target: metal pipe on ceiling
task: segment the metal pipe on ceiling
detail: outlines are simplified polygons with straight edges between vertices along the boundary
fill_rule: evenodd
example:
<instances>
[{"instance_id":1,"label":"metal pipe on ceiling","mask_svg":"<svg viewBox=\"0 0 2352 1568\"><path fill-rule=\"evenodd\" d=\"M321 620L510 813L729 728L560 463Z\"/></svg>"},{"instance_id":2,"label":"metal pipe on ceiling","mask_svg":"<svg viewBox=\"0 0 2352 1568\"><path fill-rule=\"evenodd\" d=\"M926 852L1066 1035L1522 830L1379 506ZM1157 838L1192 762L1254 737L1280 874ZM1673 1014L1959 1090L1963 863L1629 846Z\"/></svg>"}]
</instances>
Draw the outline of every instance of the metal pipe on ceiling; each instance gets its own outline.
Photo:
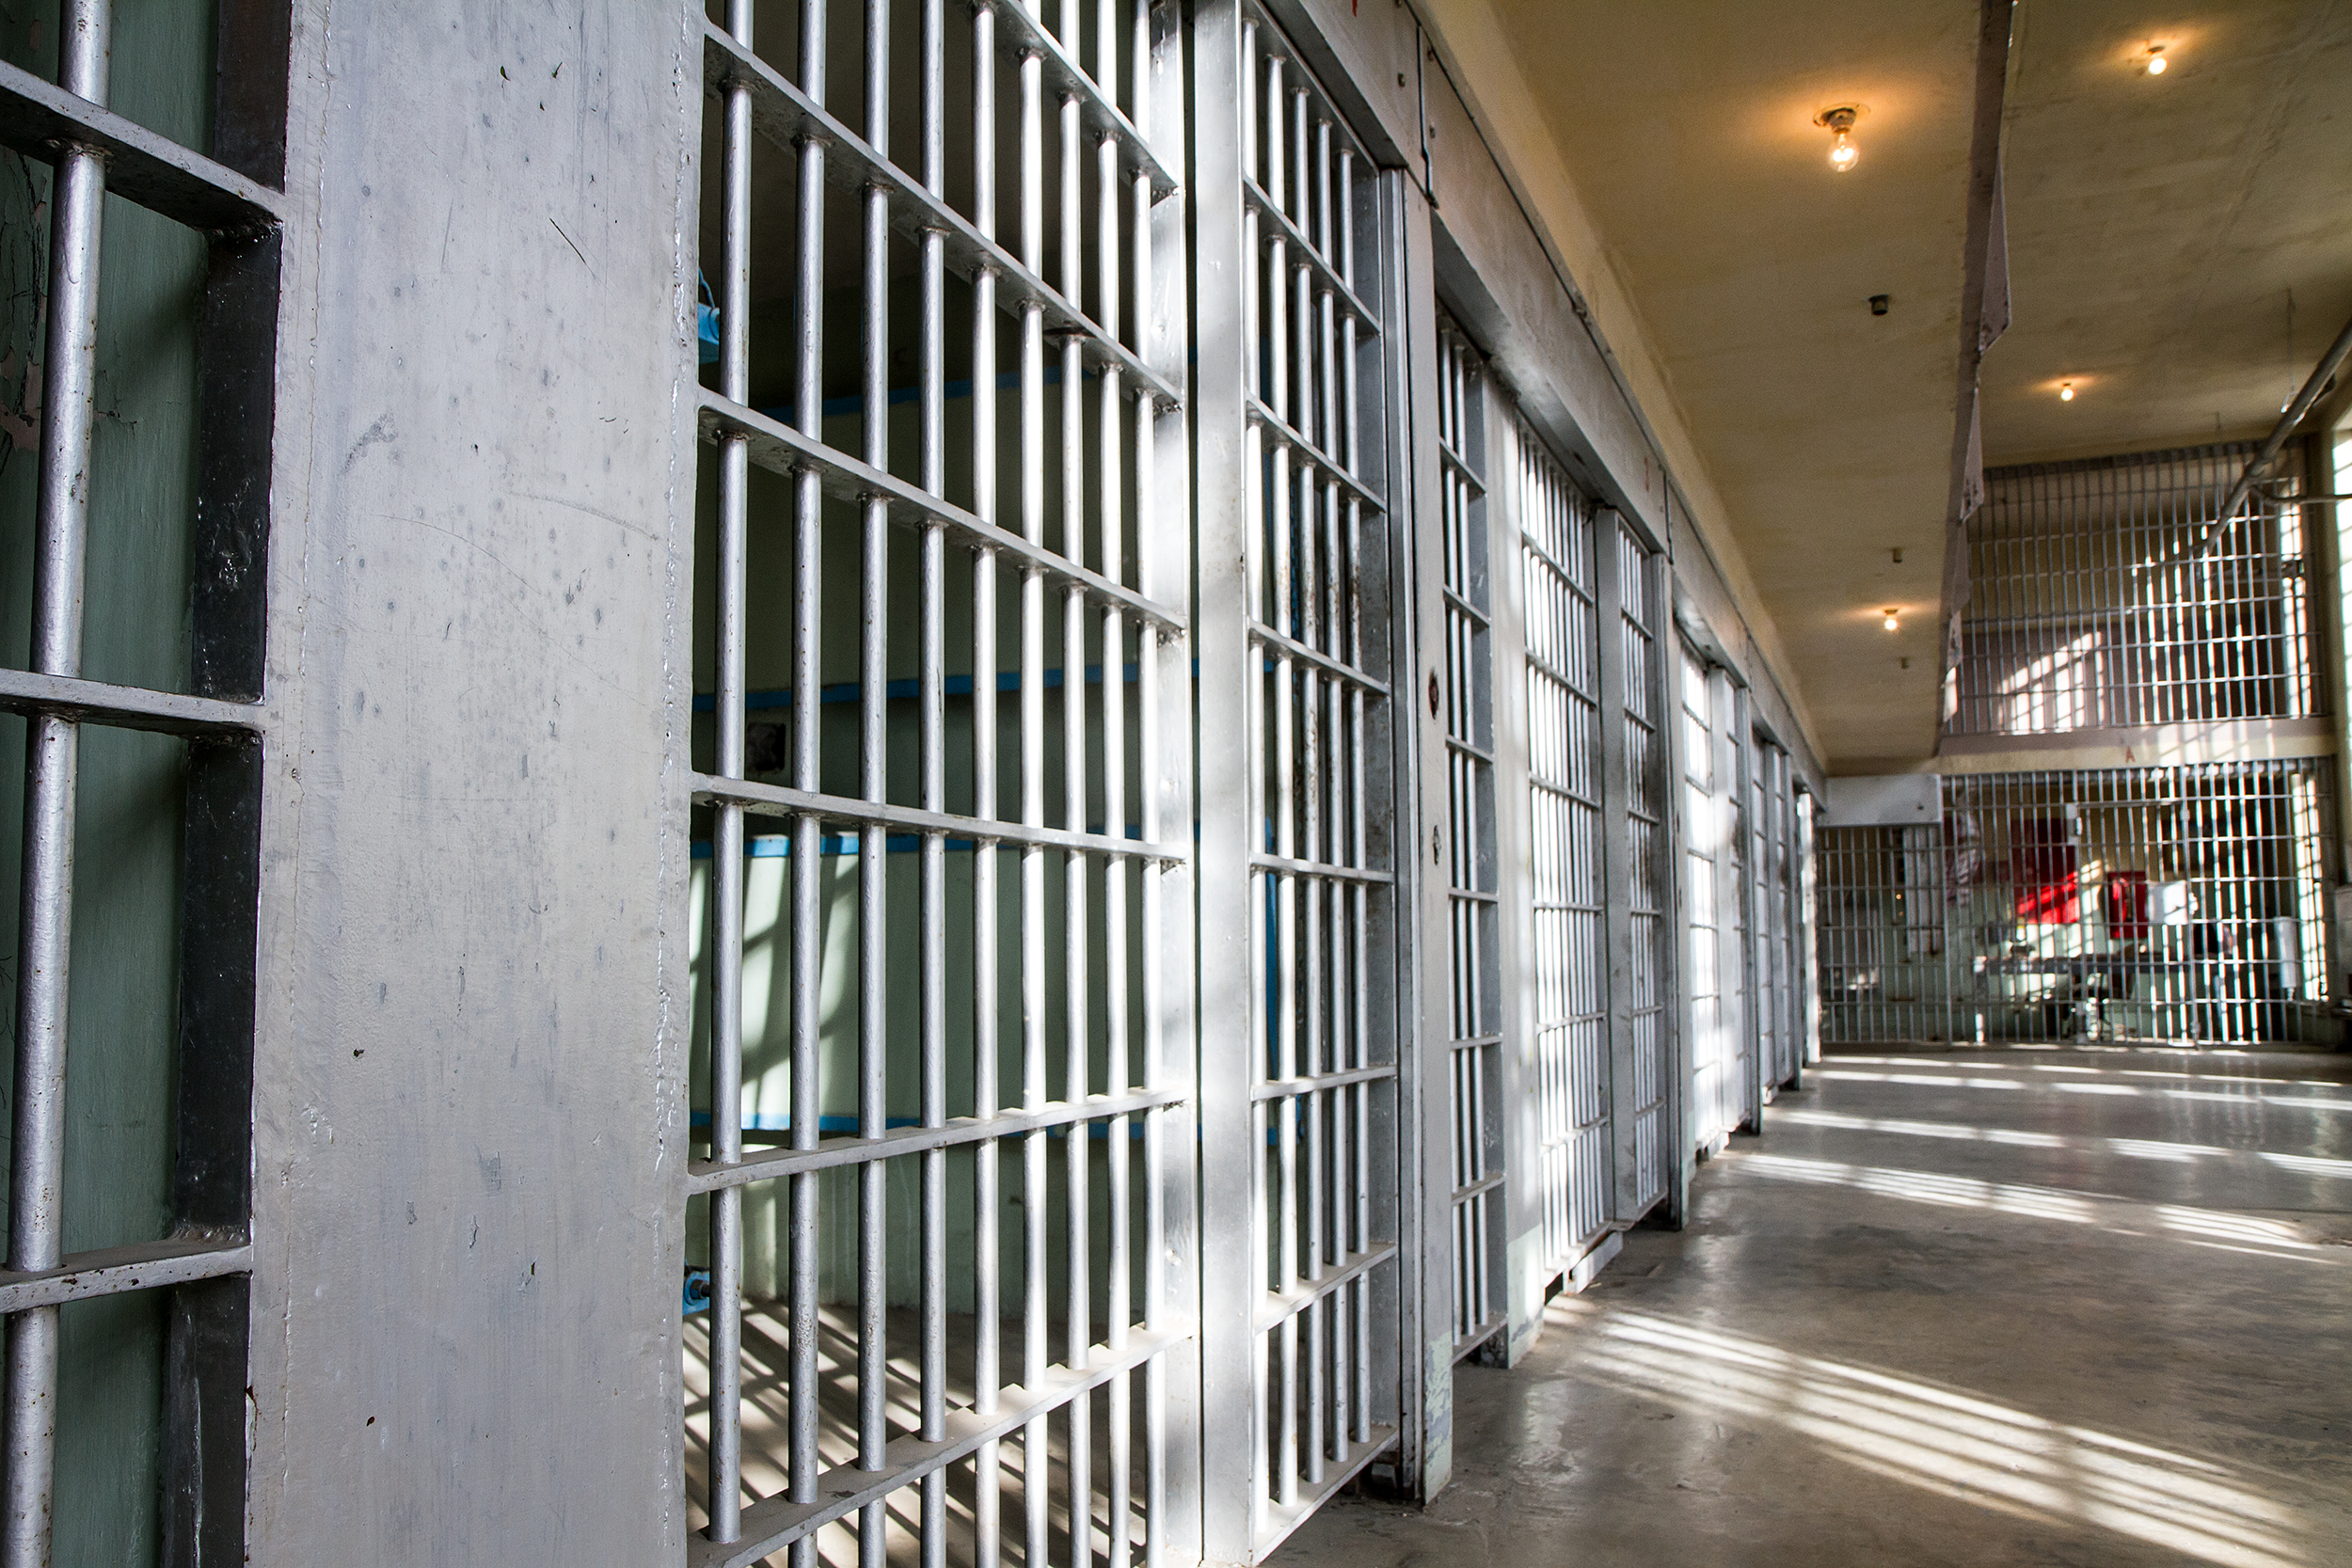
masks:
<instances>
[{"instance_id":1,"label":"metal pipe on ceiling","mask_svg":"<svg viewBox=\"0 0 2352 1568\"><path fill-rule=\"evenodd\" d=\"M2352 319L2347 321L2296 398L2286 408L2263 445L2232 487L2217 515L2216 530L2226 528L2253 483L2253 476L2274 460L2290 435L2325 390L2329 379L2352 352Z\"/></svg>"}]
</instances>

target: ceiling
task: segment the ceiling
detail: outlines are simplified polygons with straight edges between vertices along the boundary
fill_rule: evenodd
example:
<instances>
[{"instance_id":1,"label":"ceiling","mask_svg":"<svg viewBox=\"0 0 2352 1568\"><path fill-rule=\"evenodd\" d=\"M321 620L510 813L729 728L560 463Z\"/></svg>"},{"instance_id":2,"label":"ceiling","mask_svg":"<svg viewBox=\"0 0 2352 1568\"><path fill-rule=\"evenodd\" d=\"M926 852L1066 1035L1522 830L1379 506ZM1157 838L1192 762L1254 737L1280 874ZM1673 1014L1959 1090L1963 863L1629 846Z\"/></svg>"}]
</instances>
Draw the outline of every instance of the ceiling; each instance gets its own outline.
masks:
<instances>
[{"instance_id":1,"label":"ceiling","mask_svg":"<svg viewBox=\"0 0 2352 1568\"><path fill-rule=\"evenodd\" d=\"M2238 4L2163 13L2117 0L2055 0L2018 7L2006 105L2006 186L2014 325L1985 357L1983 431L1989 465L2115 452L2265 434L2352 311L2352 3ZM2141 69L2148 41L2163 41L2169 69L2153 79ZM2071 379L2078 396L2060 403L2058 387Z\"/></svg>"},{"instance_id":2,"label":"ceiling","mask_svg":"<svg viewBox=\"0 0 2352 1568\"><path fill-rule=\"evenodd\" d=\"M1555 138L1727 514L1834 771L1867 771L1927 758L1935 748L1936 617L1953 443L1978 5L1969 0L1763 7L1726 0L1637 8L1602 0L1495 0ZM2107 0L2026 0L2016 9L2004 141L2012 325L1985 361L1984 450L1993 464L2181 443L2261 430L2352 309L2352 4L2284 0L2165 15ZM1817 112L1861 103L1855 169L1834 174ZM2169 68L2157 79L2140 68L2149 40L2167 40ZM2285 290L2293 286L2296 324L2290 355ZM1901 610L1899 632L1882 628L1886 607Z\"/></svg>"}]
</instances>

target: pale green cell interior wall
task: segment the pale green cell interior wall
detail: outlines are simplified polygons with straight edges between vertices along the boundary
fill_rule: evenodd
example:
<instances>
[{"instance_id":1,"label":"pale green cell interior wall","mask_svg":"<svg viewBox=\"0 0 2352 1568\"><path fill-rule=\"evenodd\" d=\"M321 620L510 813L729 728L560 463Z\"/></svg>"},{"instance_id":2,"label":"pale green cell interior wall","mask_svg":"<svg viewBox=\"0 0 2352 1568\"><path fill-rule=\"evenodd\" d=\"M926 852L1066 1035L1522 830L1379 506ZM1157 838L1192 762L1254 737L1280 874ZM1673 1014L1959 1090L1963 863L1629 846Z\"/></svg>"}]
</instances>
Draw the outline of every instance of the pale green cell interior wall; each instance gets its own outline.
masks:
<instances>
[{"instance_id":1,"label":"pale green cell interior wall","mask_svg":"<svg viewBox=\"0 0 2352 1568\"><path fill-rule=\"evenodd\" d=\"M183 752L178 742L89 725L81 734L69 1040L65 1243L68 1252L160 1238L168 1231ZM86 600L84 674L103 680L183 690L187 682L191 520L195 503L198 320L207 255L201 238L112 198L103 212L96 440ZM155 1560L164 1300L140 1294L65 1307L59 1394L55 1560L61 1563L138 1563ZM112 106L139 122L199 150L210 144L214 8L188 0L115 0ZM0 407L25 414L41 341L50 172L46 166L0 151ZM37 453L0 436L0 658L20 669L28 662ZM0 1022L13 1043L25 721L0 719L0 953L8 1002ZM54 0L0 0L0 57L54 80L57 29Z\"/></svg>"}]
</instances>

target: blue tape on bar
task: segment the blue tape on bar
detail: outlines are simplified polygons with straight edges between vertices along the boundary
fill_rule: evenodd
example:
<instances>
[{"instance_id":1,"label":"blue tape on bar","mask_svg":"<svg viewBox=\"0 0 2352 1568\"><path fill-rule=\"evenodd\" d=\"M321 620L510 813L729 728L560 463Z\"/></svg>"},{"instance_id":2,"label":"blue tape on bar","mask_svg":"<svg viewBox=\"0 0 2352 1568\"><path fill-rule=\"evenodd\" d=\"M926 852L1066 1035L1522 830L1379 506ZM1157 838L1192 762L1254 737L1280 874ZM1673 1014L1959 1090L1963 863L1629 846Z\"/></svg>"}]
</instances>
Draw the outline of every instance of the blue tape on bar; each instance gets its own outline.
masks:
<instances>
[{"instance_id":1,"label":"blue tape on bar","mask_svg":"<svg viewBox=\"0 0 2352 1568\"><path fill-rule=\"evenodd\" d=\"M710 1273L708 1269L689 1266L684 1271L682 1300L682 1312L689 1315L708 1309L711 1304L710 1290Z\"/></svg>"}]
</instances>

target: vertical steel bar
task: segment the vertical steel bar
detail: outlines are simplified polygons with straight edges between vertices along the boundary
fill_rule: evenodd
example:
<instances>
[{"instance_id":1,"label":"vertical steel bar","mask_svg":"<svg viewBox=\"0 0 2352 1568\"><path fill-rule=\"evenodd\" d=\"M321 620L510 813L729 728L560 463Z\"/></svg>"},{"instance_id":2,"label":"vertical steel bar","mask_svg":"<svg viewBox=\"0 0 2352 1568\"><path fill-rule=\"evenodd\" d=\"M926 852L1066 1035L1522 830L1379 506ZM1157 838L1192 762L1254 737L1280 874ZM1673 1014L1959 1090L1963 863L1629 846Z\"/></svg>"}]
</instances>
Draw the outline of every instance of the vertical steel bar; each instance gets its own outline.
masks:
<instances>
[{"instance_id":1,"label":"vertical steel bar","mask_svg":"<svg viewBox=\"0 0 2352 1568\"><path fill-rule=\"evenodd\" d=\"M711 885L711 998L710 1104L712 1160L723 1164L741 1159L741 1001L744 828L741 805L723 801L715 806ZM732 1542L739 1533L741 1497L740 1444L741 1189L728 1187L709 1199L711 1284L708 1529L712 1540ZM741 436L727 436L719 447L718 578L715 594L717 771L725 778L744 777L744 656L749 446ZM751 104L748 87L731 83L725 92L723 157L723 252L720 332L722 391L737 403L748 402L749 366ZM740 44L752 42L752 0L730 0L729 30Z\"/></svg>"},{"instance_id":2,"label":"vertical steel bar","mask_svg":"<svg viewBox=\"0 0 2352 1568\"><path fill-rule=\"evenodd\" d=\"M1128 1057L1129 960L1128 897L1130 867L1106 856L1103 882L1105 1094L1124 1094L1132 1076ZM1114 1357L1126 1349L1130 1311L1130 1117L1112 1117L1106 1141L1105 1345ZM1128 758L1123 621L1117 611L1104 611L1100 626L1103 829L1109 835L1127 832L1125 785ZM1113 581L1126 581L1122 445L1126 435L1120 374L1107 367L1101 374L1097 468L1099 570ZM1096 141L1097 321L1113 342L1120 341L1121 216L1124 200L1115 139L1105 135ZM1110 1568L1127 1568L1131 1547L1130 1477L1131 1373L1116 1373L1106 1390L1108 1479L1105 1547ZM1095 75L1106 97L1116 99L1120 61L1117 0L1097 0ZM1073 1494L1085 1494L1089 1482L1081 1477Z\"/></svg>"},{"instance_id":3,"label":"vertical steel bar","mask_svg":"<svg viewBox=\"0 0 2352 1568\"><path fill-rule=\"evenodd\" d=\"M921 1118L926 1127L944 1126L946 1114L946 836L935 831L921 837L919 996L920 1000ZM933 1148L922 1156L920 1434L928 1442L944 1438L947 1372L946 1153ZM929 812L946 813L946 571L944 525L928 520L921 533L919 689L922 806ZM945 233L929 226L921 232L919 338L921 483L932 496L946 495ZM920 61L921 173L926 192L943 201L946 194L946 83L944 0L920 0ZM921 1482L920 1559L924 1568L945 1568L946 1544L946 1473L935 1469Z\"/></svg>"},{"instance_id":4,"label":"vertical steel bar","mask_svg":"<svg viewBox=\"0 0 2352 1568\"><path fill-rule=\"evenodd\" d=\"M878 1141L887 1128L888 1032L887 838L880 824L867 821L858 832L859 947L858 1136ZM861 1469L884 1467L888 1436L887 1234L887 1162L877 1157L859 1164L857 1449ZM863 504L859 713L861 799L873 804L886 803L888 782L888 586L890 521L886 502L871 496ZM861 192L864 223L861 396L864 459L876 469L889 467L889 204L884 187L871 183ZM887 157L890 133L890 0L866 0L866 139ZM887 1559L888 1506L879 1499L859 1511L859 1552L862 1568L883 1568Z\"/></svg>"},{"instance_id":5,"label":"vertical steel bar","mask_svg":"<svg viewBox=\"0 0 2352 1568\"><path fill-rule=\"evenodd\" d=\"M56 1268L62 1259L66 1086L78 738L74 721L44 714L28 721L20 912L8 1268L26 1272ZM67 146L57 155L51 197L44 402L36 501L32 664L40 673L79 674L94 421L97 315L105 164L94 150ZM0 1523L0 1565L24 1568L49 1562L53 1519L60 1308L44 1306L11 1316L7 1328L6 1520ZM59 18L59 86L68 93L103 105L108 96L111 11L106 0L68 0Z\"/></svg>"},{"instance_id":6,"label":"vertical steel bar","mask_svg":"<svg viewBox=\"0 0 2352 1568\"><path fill-rule=\"evenodd\" d=\"M820 1131L819 1058L822 1041L821 821L811 813L792 818L791 874L791 1138L795 1149L814 1149ZM791 1179L789 1202L789 1495L797 1504L815 1502L821 1465L818 1444L818 1176L812 1171ZM795 478L792 776L796 787L814 794L819 786L824 508L817 471L804 467ZM813 440L821 439L825 144L812 136L798 143L798 217L793 296L794 417L800 432ZM825 102L826 5L812 2L802 8L799 50L803 89L816 103ZM814 1533L793 1544L791 1568L816 1568Z\"/></svg>"},{"instance_id":7,"label":"vertical steel bar","mask_svg":"<svg viewBox=\"0 0 2352 1568\"><path fill-rule=\"evenodd\" d=\"M1039 1109L1046 1101L1044 851L1025 845L1022 850L1021 942L1023 1108ZM1023 1197L1025 1235L1024 1382L1035 1387L1049 1365L1047 1335L1047 1138L1040 1130L1025 1137ZM1023 572L1021 611L1022 821L1027 826L1044 826L1043 580L1034 566ZM1035 544L1044 540L1044 348L1041 307L1024 304L1020 353L1020 485L1023 535ZM1035 273L1043 269L1043 166L1041 60L1034 50L1024 50L1020 64L1020 212L1022 261ZM1024 1433L1023 1483L1026 1534L1025 1562L1043 1562L1047 1551L1050 1460L1047 1422L1040 1418L1026 1423Z\"/></svg>"},{"instance_id":8,"label":"vertical steel bar","mask_svg":"<svg viewBox=\"0 0 2352 1568\"><path fill-rule=\"evenodd\" d=\"M975 1151L975 1410L993 1413L999 1403L1001 1296L999 1220L1001 1201L1001 1140L986 1139ZM998 937L1001 919L997 884L1000 852L993 842L977 844L974 858L974 1116L993 1118L1001 1107L999 1074ZM997 818L998 722L996 551L983 546L973 554L973 816L983 822ZM982 267L972 279L972 505L976 516L993 525L998 515L995 272ZM983 0L973 9L971 120L975 228L991 239L996 231L995 8ZM976 1568L996 1568L1001 1557L1002 1467L999 1442L992 1437L976 1450L973 1506Z\"/></svg>"}]
</instances>

